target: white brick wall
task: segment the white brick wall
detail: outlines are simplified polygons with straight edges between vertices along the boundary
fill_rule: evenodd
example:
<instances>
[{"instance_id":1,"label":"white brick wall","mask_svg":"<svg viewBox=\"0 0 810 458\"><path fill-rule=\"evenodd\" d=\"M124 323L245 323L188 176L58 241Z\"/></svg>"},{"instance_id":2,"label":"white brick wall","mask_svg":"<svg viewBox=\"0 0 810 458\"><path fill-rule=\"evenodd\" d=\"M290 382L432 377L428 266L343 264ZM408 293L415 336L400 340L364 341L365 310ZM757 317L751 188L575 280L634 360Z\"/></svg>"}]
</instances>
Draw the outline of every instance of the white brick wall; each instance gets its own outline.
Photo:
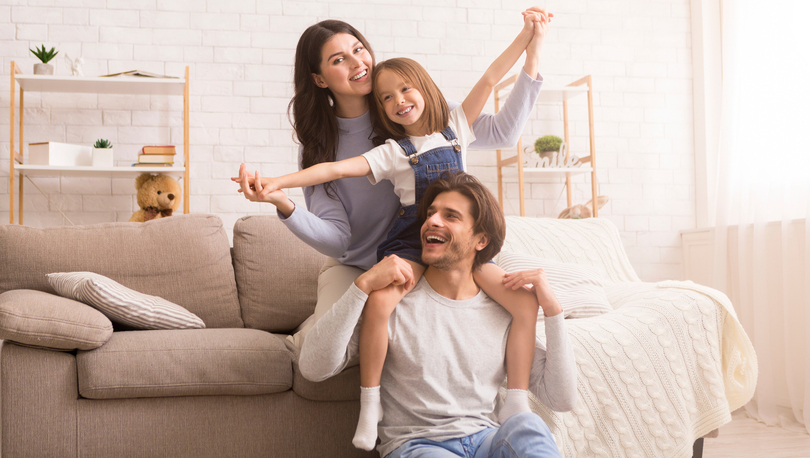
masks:
<instances>
[{"instance_id":1,"label":"white brick wall","mask_svg":"<svg viewBox=\"0 0 810 458\"><path fill-rule=\"evenodd\" d=\"M287 117L295 42L305 27L324 18L345 19L367 35L380 59L408 55L424 64L448 97L460 101L487 66L515 36L520 26L520 11L535 2L555 13L540 69L549 85L564 85L586 74L593 74L599 192L612 200L599 214L618 225L631 260L642 279L650 281L682 277L678 232L695 226L690 10L688 0L429 0L299 1L209 0L205 2L169 0L0 0L1 107L9 107L9 69L12 59L29 75L36 60L28 50L43 43L61 50L55 62L59 76L68 74L62 55L84 56L86 76L136 69L181 76L187 64L191 73L191 211L217 213L229 228L244 214L272 211L269 206L245 202L228 179L242 161L268 175L295 171L296 151ZM134 162L139 147L147 143L182 142L181 99L164 97L26 93L26 142L59 141L90 143L100 137L112 139L118 164ZM26 181L25 222L33 227L68 224L56 210L57 205L77 224L127 220L135 208L133 179L42 178L33 181L52 198L51 205ZM566 206L561 178L530 177L526 189L527 215L555 216ZM524 144L548 133L562 136L562 107L557 105L538 105L524 130ZM0 108L0 222L8 221L9 111ZM586 97L579 97L570 104L572 151L581 156L588 152ZM494 152L476 152L470 157L471 170L495 190ZM573 190L576 204L590 199L590 186L584 176L575 176ZM506 184L506 213L517 213L517 184ZM301 190L293 190L292 199L302 202Z\"/></svg>"}]
</instances>

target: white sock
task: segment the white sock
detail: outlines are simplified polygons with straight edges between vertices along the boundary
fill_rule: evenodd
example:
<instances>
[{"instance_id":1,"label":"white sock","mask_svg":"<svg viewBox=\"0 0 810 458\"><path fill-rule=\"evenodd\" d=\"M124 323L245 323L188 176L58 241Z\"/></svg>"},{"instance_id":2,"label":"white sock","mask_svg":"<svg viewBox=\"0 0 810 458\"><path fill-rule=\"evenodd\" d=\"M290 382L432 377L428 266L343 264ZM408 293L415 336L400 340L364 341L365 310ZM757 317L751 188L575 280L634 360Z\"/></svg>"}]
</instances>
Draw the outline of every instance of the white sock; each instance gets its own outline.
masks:
<instances>
[{"instance_id":1,"label":"white sock","mask_svg":"<svg viewBox=\"0 0 810 458\"><path fill-rule=\"evenodd\" d=\"M528 402L528 391L519 389L508 389L507 392L504 404L500 410L498 415L498 419L500 423L504 422L514 414L524 412L531 412Z\"/></svg>"},{"instance_id":2,"label":"white sock","mask_svg":"<svg viewBox=\"0 0 810 458\"><path fill-rule=\"evenodd\" d=\"M373 450L377 440L377 424L383 419L383 412L380 400L380 385L373 387L361 387L361 406L360 413L356 430L352 443L357 448L368 451Z\"/></svg>"}]
</instances>

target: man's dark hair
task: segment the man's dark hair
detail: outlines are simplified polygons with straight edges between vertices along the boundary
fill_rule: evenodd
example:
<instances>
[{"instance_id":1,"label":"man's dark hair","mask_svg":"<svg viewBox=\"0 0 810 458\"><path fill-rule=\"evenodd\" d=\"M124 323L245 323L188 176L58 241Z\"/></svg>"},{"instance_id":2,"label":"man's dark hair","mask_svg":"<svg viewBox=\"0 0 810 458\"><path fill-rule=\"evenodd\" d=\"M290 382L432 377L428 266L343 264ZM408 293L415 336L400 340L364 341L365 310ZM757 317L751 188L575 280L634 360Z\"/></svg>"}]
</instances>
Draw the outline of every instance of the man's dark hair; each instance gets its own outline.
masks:
<instances>
[{"instance_id":1,"label":"man's dark hair","mask_svg":"<svg viewBox=\"0 0 810 458\"><path fill-rule=\"evenodd\" d=\"M421 224L426 221L428 209L438 195L447 192L455 191L470 199L473 222L473 234L486 234L489 239L488 245L482 250L477 252L473 264L473 271L489 261L500 252L505 238L506 226L503 212L496 198L476 177L463 172L445 173L428 186L418 208L418 217Z\"/></svg>"}]
</instances>

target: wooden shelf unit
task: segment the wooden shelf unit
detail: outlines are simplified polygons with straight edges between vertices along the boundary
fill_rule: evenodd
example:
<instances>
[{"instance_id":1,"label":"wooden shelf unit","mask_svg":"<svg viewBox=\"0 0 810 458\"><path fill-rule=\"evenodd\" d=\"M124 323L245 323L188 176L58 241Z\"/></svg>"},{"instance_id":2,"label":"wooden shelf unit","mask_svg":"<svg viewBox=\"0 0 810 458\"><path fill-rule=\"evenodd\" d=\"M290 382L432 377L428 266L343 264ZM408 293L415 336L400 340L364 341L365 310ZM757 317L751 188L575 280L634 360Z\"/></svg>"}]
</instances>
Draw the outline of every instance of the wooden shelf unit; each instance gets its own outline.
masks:
<instances>
[{"instance_id":1,"label":"wooden shelf unit","mask_svg":"<svg viewBox=\"0 0 810 458\"><path fill-rule=\"evenodd\" d=\"M10 225L15 223L15 174L19 174L19 224L23 225L23 176L135 177L143 173L160 173L183 179L183 207L185 215L189 213L189 66L185 67L185 78L113 77L71 77L36 75L23 75L16 63L12 60L10 76L10 170L9 185L10 207ZM109 167L103 168L84 166L53 166L24 164L23 157L24 133L24 92L115 94L136 95L174 95L183 96L183 124L184 132L183 167ZM17 85L19 85L19 140L17 144L20 148L15 148L15 106Z\"/></svg>"},{"instance_id":2,"label":"wooden shelf unit","mask_svg":"<svg viewBox=\"0 0 810 458\"><path fill-rule=\"evenodd\" d=\"M524 168L523 163L523 148L522 137L517 144L517 155L502 159L502 152L499 148L496 152L497 177L498 181L498 196L501 207L503 208L503 188L504 168L513 165L518 165L515 169L506 169L516 171L518 183L520 216L525 216L525 174L565 174L566 180L567 207L572 207L571 180L571 175L591 173L592 203L593 216L598 217L597 194L597 188L593 110L593 88L591 74L560 88L543 88L538 97L538 102L563 103L564 143L569 146L566 150L566 163L571 156L568 114L568 100L582 94L588 94L588 109L590 152L590 156L580 159L580 164L591 164L587 166L564 168ZM499 112L501 93L511 87L517 80L518 75L513 75L495 86L494 93L495 112Z\"/></svg>"}]
</instances>

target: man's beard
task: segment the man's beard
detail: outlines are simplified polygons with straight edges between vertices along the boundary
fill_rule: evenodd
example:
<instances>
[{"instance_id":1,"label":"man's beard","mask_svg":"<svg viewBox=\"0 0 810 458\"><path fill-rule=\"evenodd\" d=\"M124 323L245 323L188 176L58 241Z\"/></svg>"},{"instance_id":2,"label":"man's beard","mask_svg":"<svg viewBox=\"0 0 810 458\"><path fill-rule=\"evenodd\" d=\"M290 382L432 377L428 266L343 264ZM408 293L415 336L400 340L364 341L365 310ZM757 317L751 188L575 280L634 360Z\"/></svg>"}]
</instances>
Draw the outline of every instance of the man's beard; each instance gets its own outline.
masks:
<instances>
[{"instance_id":1,"label":"man's beard","mask_svg":"<svg viewBox=\"0 0 810 458\"><path fill-rule=\"evenodd\" d=\"M426 258L424 254L422 256L422 261L426 264L432 267L443 270L451 269L456 266L462 261L468 257L470 252L475 250L475 241L473 237L470 237L467 243L459 242L454 239L445 243L445 248L442 254L432 259Z\"/></svg>"}]
</instances>

